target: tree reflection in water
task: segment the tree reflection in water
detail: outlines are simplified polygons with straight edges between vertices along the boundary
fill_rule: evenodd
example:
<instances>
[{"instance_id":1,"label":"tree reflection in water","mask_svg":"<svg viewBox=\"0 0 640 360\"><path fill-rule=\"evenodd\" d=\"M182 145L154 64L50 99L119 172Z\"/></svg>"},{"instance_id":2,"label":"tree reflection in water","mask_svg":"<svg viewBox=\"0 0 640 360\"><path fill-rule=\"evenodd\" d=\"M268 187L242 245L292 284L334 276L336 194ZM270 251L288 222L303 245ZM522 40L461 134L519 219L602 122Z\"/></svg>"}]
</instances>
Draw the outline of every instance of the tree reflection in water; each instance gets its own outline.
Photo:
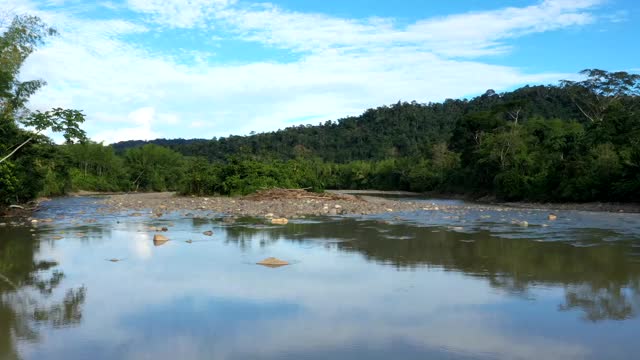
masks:
<instances>
[{"instance_id":1,"label":"tree reflection in water","mask_svg":"<svg viewBox=\"0 0 640 360\"><path fill-rule=\"evenodd\" d=\"M35 342L39 340L38 325L46 325L54 327L72 326L79 324L82 318L82 308L86 295L86 287L67 290L63 300L52 299L54 292L60 285L64 277L64 273L56 269L58 263L51 261L38 259L40 242L33 239L28 229L4 229L0 238L0 293L0 359L20 359L15 344L17 340Z\"/></svg>"},{"instance_id":2,"label":"tree reflection in water","mask_svg":"<svg viewBox=\"0 0 640 360\"><path fill-rule=\"evenodd\" d=\"M640 263L634 260L634 243L630 241L608 242L598 240L595 233L592 246L580 247L570 242L548 241L537 241L533 239L508 239L496 237L488 232L468 234L431 228L406 225L393 225L370 221L343 220L330 223L295 224L285 227L240 226L227 229L227 241L236 242L242 249L251 246L251 239L257 239L262 245L280 241L308 241L339 240L337 247L340 251L360 253L370 261L395 267L400 270L408 270L426 267L434 267L487 279L491 286L515 296L531 297L530 290L540 286L563 287L565 294L565 303L558 306L560 311L581 310L588 321L621 320L636 317L640 311Z\"/></svg>"}]
</instances>

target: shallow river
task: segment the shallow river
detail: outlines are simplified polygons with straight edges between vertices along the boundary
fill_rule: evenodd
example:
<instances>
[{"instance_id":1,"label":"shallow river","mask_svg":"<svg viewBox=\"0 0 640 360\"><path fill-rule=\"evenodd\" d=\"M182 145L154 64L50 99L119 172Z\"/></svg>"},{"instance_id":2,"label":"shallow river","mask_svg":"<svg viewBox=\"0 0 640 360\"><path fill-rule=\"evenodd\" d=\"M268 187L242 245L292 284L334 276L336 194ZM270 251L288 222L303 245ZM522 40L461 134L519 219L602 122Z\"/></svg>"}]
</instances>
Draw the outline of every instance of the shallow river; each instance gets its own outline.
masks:
<instances>
[{"instance_id":1,"label":"shallow river","mask_svg":"<svg viewBox=\"0 0 640 360\"><path fill-rule=\"evenodd\" d=\"M559 212L557 221L547 221L548 211L474 207L374 216L295 220L284 226L266 225L263 221L247 219L229 223L211 214L198 213L188 216L181 212L160 217L101 214L95 198L68 198L49 201L36 217L54 220L27 227L0 226L0 359L478 359L634 359L640 352L640 215L611 213ZM148 226L168 226L169 243L155 247ZM270 255L290 262L289 267L269 268L255 264ZM213 236L202 235L212 229Z\"/></svg>"}]
</instances>

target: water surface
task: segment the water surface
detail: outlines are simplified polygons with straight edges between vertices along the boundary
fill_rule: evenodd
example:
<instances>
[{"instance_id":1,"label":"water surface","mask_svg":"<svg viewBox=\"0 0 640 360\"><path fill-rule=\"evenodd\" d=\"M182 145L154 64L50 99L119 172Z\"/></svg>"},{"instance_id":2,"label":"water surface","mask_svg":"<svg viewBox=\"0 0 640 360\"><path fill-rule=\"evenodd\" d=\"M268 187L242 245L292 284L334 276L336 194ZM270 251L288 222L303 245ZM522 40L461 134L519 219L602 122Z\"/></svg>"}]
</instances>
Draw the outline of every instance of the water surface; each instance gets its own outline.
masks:
<instances>
[{"instance_id":1,"label":"water surface","mask_svg":"<svg viewBox=\"0 0 640 360\"><path fill-rule=\"evenodd\" d=\"M442 359L631 359L640 353L637 335L640 330L640 219L638 215L561 211L557 222L548 221L546 211L481 207L361 217L300 219L278 227L251 218L229 223L216 214L202 213L186 216L183 212L156 217L101 212L95 198L66 198L49 202L37 217L54 219L31 227L0 227L0 359ZM155 247L148 226L168 226L169 243ZM254 264L271 255L291 262L290 266L272 269ZM213 229L212 237L201 234Z\"/></svg>"}]
</instances>

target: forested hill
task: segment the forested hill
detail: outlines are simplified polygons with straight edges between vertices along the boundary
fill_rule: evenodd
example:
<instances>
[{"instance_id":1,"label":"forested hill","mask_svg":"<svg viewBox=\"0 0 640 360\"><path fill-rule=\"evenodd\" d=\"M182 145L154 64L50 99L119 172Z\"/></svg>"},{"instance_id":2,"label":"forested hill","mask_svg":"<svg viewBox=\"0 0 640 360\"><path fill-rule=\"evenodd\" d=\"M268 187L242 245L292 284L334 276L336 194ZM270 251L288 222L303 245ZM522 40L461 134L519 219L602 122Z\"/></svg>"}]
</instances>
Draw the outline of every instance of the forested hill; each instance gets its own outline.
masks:
<instances>
[{"instance_id":1,"label":"forested hill","mask_svg":"<svg viewBox=\"0 0 640 360\"><path fill-rule=\"evenodd\" d=\"M582 81L562 81L556 86L527 86L501 95L491 90L471 100L447 100L441 103L403 103L367 110L360 116L248 136L233 136L217 139L133 141L108 146L90 141L81 127L85 117L81 110L54 108L48 111L28 111L28 100L45 82L37 80L21 82L19 76L22 65L32 52L55 32L36 17L17 16L0 36L0 68L0 212L5 205L24 202L39 196L59 195L71 190L112 191L178 191L184 194L247 194L263 188L366 189L454 192L476 196L492 195L507 200L567 201L640 201L640 74L590 69L581 72ZM66 144L58 145L43 135L44 131L61 133Z\"/></svg>"},{"instance_id":2,"label":"forested hill","mask_svg":"<svg viewBox=\"0 0 640 360\"><path fill-rule=\"evenodd\" d=\"M400 157L415 157L429 154L434 144L449 143L455 127L464 116L474 113L490 113L507 121L524 121L537 117L541 118L585 121L565 88L554 86L528 86L499 95L492 90L471 100L447 100L441 103L420 104L415 102L408 103L404 102L365 111L362 115L316 125L302 125L277 131L247 136L233 136L211 140L199 139L160 139L149 141L128 141L112 144L117 152L151 143L167 147L189 156L203 156L212 161L226 161L230 155L256 155L266 158L290 159L300 157L317 157L329 162L343 163L358 160L378 160Z\"/></svg>"}]
</instances>

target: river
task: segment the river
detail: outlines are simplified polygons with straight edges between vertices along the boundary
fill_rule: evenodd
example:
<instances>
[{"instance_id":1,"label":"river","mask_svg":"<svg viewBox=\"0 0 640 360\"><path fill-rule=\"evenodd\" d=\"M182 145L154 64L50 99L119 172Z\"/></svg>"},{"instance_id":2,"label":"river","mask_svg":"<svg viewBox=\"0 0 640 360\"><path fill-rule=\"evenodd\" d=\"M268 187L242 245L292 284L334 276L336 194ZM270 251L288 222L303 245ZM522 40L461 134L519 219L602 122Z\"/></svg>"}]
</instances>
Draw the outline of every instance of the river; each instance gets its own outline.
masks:
<instances>
[{"instance_id":1,"label":"river","mask_svg":"<svg viewBox=\"0 0 640 360\"><path fill-rule=\"evenodd\" d=\"M558 220L550 221L547 210L455 207L456 202L447 202L447 211L423 211L395 214L297 219L286 225L272 225L256 219L241 219L232 223L214 215L194 211L187 216L182 212L155 217L102 212L98 198L81 197L50 200L35 217L45 220L31 226L0 226L0 359L490 359L632 359L640 352L640 214L557 211ZM167 227L168 242L156 247L149 226ZM255 264L271 255L291 263L274 269ZM213 236L202 235L211 229Z\"/></svg>"}]
</instances>

